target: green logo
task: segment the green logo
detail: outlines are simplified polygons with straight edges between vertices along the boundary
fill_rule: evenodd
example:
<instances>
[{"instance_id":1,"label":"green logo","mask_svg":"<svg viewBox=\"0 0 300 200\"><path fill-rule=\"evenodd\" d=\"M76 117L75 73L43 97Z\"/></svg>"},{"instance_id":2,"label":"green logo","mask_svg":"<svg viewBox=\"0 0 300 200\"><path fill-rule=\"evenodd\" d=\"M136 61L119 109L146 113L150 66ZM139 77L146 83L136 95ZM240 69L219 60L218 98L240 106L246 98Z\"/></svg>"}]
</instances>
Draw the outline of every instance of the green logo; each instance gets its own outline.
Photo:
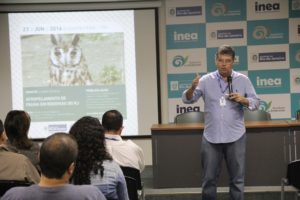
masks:
<instances>
[{"instance_id":1,"label":"green logo","mask_svg":"<svg viewBox=\"0 0 300 200\"><path fill-rule=\"evenodd\" d=\"M188 58L188 56L185 57L178 55L176 56L175 56L172 63L174 67L180 67L184 66L187 62Z\"/></svg>"},{"instance_id":2,"label":"green logo","mask_svg":"<svg viewBox=\"0 0 300 200\"><path fill-rule=\"evenodd\" d=\"M264 101L260 101L259 109L261 110L268 111L269 111L270 107L271 109L272 101L268 102Z\"/></svg>"}]
</instances>

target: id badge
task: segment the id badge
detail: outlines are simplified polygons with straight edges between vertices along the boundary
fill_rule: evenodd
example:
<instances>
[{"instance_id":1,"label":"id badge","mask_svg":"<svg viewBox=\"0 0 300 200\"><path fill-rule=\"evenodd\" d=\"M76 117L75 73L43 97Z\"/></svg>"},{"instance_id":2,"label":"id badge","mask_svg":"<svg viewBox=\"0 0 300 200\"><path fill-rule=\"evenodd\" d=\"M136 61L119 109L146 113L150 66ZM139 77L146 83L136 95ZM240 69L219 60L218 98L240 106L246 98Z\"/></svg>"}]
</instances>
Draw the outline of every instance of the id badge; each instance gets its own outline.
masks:
<instances>
[{"instance_id":1,"label":"id badge","mask_svg":"<svg viewBox=\"0 0 300 200\"><path fill-rule=\"evenodd\" d=\"M220 101L220 106L222 107L226 106L226 100L224 96L222 96L219 101Z\"/></svg>"}]
</instances>

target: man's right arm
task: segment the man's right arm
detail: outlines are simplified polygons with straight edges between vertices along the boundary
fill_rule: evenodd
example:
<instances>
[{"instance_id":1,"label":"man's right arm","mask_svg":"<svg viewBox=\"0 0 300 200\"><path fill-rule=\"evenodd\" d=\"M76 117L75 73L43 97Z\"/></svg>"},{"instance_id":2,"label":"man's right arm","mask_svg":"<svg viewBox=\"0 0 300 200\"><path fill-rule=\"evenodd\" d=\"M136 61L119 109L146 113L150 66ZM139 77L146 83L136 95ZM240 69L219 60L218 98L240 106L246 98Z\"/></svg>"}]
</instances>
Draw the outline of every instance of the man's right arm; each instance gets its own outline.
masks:
<instances>
[{"instance_id":1,"label":"man's right arm","mask_svg":"<svg viewBox=\"0 0 300 200\"><path fill-rule=\"evenodd\" d=\"M192 99L193 97L194 90L195 90L199 83L200 77L201 76L197 74L197 75L193 81L192 82L191 86L187 89L185 93L186 97L186 98L188 101Z\"/></svg>"}]
</instances>

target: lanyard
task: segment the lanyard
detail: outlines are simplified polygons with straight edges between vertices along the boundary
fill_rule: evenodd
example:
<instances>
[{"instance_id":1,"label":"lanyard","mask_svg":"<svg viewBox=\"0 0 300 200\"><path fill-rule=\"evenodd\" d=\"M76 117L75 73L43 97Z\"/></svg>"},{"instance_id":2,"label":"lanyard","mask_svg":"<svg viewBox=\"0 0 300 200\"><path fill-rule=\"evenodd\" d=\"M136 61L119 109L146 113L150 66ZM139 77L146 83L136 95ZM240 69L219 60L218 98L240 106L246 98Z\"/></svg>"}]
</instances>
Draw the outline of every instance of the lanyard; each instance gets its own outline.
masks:
<instances>
[{"instance_id":1,"label":"lanyard","mask_svg":"<svg viewBox=\"0 0 300 200\"><path fill-rule=\"evenodd\" d=\"M219 79L221 79L218 75L218 81L221 92L224 94L227 89L228 89L229 85L226 86L224 90L222 89L221 80Z\"/></svg>"}]
</instances>

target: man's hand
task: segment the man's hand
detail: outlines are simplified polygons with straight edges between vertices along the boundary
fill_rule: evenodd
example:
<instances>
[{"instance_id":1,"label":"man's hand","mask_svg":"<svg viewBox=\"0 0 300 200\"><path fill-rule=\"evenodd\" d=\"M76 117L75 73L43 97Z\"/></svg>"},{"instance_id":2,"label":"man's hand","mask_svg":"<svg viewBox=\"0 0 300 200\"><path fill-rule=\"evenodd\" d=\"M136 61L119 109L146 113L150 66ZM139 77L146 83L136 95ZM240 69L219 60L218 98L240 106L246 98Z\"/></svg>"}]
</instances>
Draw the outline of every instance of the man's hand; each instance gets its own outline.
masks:
<instances>
[{"instance_id":1,"label":"man's hand","mask_svg":"<svg viewBox=\"0 0 300 200\"><path fill-rule=\"evenodd\" d=\"M197 73L195 78L193 80L191 85L187 91L186 94L186 98L189 100L192 98L194 90L195 90L199 83L199 81L201 77L198 73Z\"/></svg>"},{"instance_id":2,"label":"man's hand","mask_svg":"<svg viewBox=\"0 0 300 200\"><path fill-rule=\"evenodd\" d=\"M245 106L249 106L249 102L248 99L238 93L232 93L229 95L229 99L238 103L240 103L244 105Z\"/></svg>"}]
</instances>

